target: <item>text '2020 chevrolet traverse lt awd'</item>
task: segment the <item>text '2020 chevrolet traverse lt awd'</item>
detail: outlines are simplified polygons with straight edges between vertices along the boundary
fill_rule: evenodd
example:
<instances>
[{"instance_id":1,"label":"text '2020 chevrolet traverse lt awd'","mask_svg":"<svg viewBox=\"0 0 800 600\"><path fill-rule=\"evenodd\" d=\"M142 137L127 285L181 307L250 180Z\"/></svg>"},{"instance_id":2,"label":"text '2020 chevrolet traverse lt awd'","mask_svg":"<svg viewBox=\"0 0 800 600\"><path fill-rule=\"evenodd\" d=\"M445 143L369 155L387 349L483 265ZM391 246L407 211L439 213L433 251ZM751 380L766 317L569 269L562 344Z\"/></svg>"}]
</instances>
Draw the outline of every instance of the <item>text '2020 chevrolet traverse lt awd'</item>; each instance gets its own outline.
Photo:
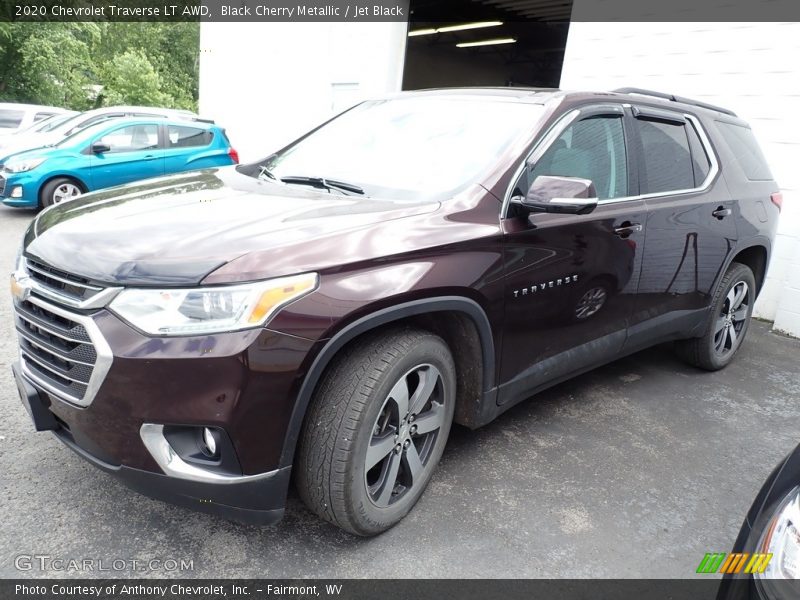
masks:
<instances>
[{"instance_id":1,"label":"text '2020 chevrolet traverse lt awd'","mask_svg":"<svg viewBox=\"0 0 800 600\"><path fill-rule=\"evenodd\" d=\"M93 193L43 211L27 229L12 285L21 359L14 369L20 394L39 430L50 430L78 454L150 495L248 522L272 523L282 516L291 474L303 500L320 516L355 534L374 535L396 524L417 502L442 454L452 422L476 428L547 386L654 344L674 340L687 360L705 370L725 367L741 345L768 263L782 199L747 124L725 109L629 89L610 94L513 89L465 89L417 92L360 104L257 163L194 172Z\"/></svg>"}]
</instances>

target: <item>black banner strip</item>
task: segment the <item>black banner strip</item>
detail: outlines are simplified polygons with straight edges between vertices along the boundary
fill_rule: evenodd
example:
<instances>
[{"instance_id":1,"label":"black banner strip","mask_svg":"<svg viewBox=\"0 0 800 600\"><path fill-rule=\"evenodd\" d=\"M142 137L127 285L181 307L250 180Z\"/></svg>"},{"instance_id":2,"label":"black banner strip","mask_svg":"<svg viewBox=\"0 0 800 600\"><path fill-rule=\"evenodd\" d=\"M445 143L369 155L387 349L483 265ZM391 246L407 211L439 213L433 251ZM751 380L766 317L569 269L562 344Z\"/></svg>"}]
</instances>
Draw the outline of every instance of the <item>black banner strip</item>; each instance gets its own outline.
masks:
<instances>
[{"instance_id":1,"label":"black banner strip","mask_svg":"<svg viewBox=\"0 0 800 600\"><path fill-rule=\"evenodd\" d=\"M763 22L800 20L800 3L796 0L631 0L564 0L556 3L543 0L538 4L493 2L480 0L112 0L0 0L0 21L40 22L55 21L187 22L191 21L214 22L438 22L455 23L493 17L515 22L564 21L568 14L571 22L649 22Z\"/></svg>"}]
</instances>

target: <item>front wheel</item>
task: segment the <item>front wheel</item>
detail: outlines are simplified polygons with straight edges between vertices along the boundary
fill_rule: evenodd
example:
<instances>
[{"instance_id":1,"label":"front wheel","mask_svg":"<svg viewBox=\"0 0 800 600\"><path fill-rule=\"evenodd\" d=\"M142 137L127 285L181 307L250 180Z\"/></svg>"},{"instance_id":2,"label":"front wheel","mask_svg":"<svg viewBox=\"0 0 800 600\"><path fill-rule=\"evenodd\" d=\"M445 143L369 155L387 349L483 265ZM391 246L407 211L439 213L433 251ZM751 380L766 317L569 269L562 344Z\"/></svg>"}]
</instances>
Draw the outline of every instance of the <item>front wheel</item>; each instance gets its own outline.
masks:
<instances>
[{"instance_id":1,"label":"front wheel","mask_svg":"<svg viewBox=\"0 0 800 600\"><path fill-rule=\"evenodd\" d=\"M43 208L66 201L81 195L83 192L79 184L75 181L69 178L62 177L51 180L43 186L40 196L40 203Z\"/></svg>"},{"instance_id":2,"label":"front wheel","mask_svg":"<svg viewBox=\"0 0 800 600\"><path fill-rule=\"evenodd\" d=\"M423 493L441 456L447 440L454 412L456 381L453 359L446 343L436 335L421 330L404 329L362 338L343 351L326 373L315 395L304 425L295 472L298 490L306 505L322 518L354 534L365 536L375 535L392 527L408 513Z\"/></svg>"},{"instance_id":3,"label":"front wheel","mask_svg":"<svg viewBox=\"0 0 800 600\"><path fill-rule=\"evenodd\" d=\"M691 364L710 371L722 369L730 363L741 346L748 329L755 299L756 287L754 276L750 268L742 263L732 263L720 282L714 297L709 316L705 336L678 342L677 347L680 355Z\"/></svg>"}]
</instances>

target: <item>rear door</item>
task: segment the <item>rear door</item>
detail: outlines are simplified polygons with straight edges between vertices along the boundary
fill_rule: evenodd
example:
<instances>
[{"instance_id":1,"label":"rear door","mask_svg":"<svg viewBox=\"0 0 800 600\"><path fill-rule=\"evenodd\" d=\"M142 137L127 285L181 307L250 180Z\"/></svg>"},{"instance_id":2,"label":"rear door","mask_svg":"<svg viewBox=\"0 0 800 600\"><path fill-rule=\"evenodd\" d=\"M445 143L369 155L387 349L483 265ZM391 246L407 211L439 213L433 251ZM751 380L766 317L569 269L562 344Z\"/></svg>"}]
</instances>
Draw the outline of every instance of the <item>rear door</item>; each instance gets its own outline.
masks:
<instances>
[{"instance_id":1,"label":"rear door","mask_svg":"<svg viewBox=\"0 0 800 600\"><path fill-rule=\"evenodd\" d=\"M690 335L701 325L718 276L737 240L735 207L723 182L718 179L718 162L700 122L696 117L676 111L634 105L634 142L638 161L640 186L647 208L647 243L644 252L639 292L628 344L632 347L649 345L660 340Z\"/></svg>"},{"instance_id":2,"label":"rear door","mask_svg":"<svg viewBox=\"0 0 800 600\"><path fill-rule=\"evenodd\" d=\"M93 145L100 144L107 146L108 150L98 153L91 153L91 176L94 189L100 189L164 175L163 150L159 145L158 125L151 123L121 125L109 130L94 140Z\"/></svg>"},{"instance_id":3,"label":"rear door","mask_svg":"<svg viewBox=\"0 0 800 600\"><path fill-rule=\"evenodd\" d=\"M637 291L646 217L644 203L638 196L636 174L629 161L628 119L621 105L583 107L562 118L552 134L535 150L514 187L513 195L523 195L537 176L550 175L579 177L592 180L598 193L599 203L592 213L585 215L532 213L526 218L509 214L503 223L505 233L506 292L505 296L506 316L502 355L500 402L515 401L541 386L614 357L623 346Z\"/></svg>"},{"instance_id":4,"label":"rear door","mask_svg":"<svg viewBox=\"0 0 800 600\"><path fill-rule=\"evenodd\" d=\"M215 140L215 133L208 129L186 125L164 124L165 134L165 142L164 165L166 173L173 173L227 164L220 162L220 157L226 153Z\"/></svg>"}]
</instances>

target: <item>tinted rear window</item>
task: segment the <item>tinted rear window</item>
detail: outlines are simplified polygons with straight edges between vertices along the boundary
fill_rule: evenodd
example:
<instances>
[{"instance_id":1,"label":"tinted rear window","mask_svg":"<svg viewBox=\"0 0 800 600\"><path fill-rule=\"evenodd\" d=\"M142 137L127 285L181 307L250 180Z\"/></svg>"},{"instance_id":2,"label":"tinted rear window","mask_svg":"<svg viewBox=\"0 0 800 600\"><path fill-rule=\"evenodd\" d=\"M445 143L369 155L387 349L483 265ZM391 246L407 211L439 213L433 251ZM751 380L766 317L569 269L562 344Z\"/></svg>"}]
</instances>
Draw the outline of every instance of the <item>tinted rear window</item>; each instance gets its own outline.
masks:
<instances>
[{"instance_id":1,"label":"tinted rear window","mask_svg":"<svg viewBox=\"0 0 800 600\"><path fill-rule=\"evenodd\" d=\"M213 137L213 132L206 130L192 127L174 126L170 125L168 128L168 148L195 147L204 146L209 145Z\"/></svg>"},{"instance_id":2,"label":"tinted rear window","mask_svg":"<svg viewBox=\"0 0 800 600\"><path fill-rule=\"evenodd\" d=\"M749 180L772 180L773 178L770 170L754 136L750 128L725 122L717 121L718 128L746 176Z\"/></svg>"},{"instance_id":3,"label":"tinted rear window","mask_svg":"<svg viewBox=\"0 0 800 600\"><path fill-rule=\"evenodd\" d=\"M18 128L24 118L25 112L20 110L2 109L0 112L0 128Z\"/></svg>"}]
</instances>

